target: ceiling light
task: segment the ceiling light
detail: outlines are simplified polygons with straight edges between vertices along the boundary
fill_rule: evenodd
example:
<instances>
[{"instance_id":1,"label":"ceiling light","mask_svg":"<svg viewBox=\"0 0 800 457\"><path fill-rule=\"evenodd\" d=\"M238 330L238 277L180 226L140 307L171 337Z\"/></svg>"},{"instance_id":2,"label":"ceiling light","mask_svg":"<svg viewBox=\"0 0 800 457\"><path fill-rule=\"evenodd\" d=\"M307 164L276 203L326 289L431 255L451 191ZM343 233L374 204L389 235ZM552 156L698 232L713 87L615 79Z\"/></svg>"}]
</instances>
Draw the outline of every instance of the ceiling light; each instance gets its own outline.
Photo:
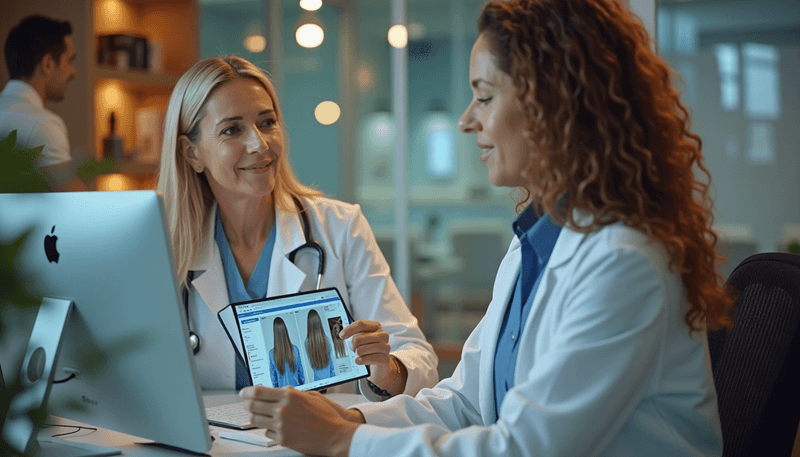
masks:
<instances>
[{"instance_id":1,"label":"ceiling light","mask_svg":"<svg viewBox=\"0 0 800 457\"><path fill-rule=\"evenodd\" d=\"M300 26L296 31L296 40L299 45L306 48L314 48L320 45L324 39L324 31L319 25L312 23L307 23Z\"/></svg>"},{"instance_id":2,"label":"ceiling light","mask_svg":"<svg viewBox=\"0 0 800 457\"><path fill-rule=\"evenodd\" d=\"M407 46L408 40L408 32L405 26L401 24L398 24L391 27L388 32L388 40L391 46L395 48L401 49Z\"/></svg>"},{"instance_id":3,"label":"ceiling light","mask_svg":"<svg viewBox=\"0 0 800 457\"><path fill-rule=\"evenodd\" d=\"M314 113L317 121L323 125L330 125L334 123L339 119L341 112L340 106L332 101L324 101L317 105Z\"/></svg>"},{"instance_id":4,"label":"ceiling light","mask_svg":"<svg viewBox=\"0 0 800 457\"><path fill-rule=\"evenodd\" d=\"M307 11L315 11L319 9L322 5L322 1L320 0L300 0L299 4L301 8Z\"/></svg>"},{"instance_id":5,"label":"ceiling light","mask_svg":"<svg viewBox=\"0 0 800 457\"><path fill-rule=\"evenodd\" d=\"M258 53L264 50L266 46L266 41L264 37L260 35L251 35L246 37L244 41L244 45L245 49L252 53Z\"/></svg>"}]
</instances>

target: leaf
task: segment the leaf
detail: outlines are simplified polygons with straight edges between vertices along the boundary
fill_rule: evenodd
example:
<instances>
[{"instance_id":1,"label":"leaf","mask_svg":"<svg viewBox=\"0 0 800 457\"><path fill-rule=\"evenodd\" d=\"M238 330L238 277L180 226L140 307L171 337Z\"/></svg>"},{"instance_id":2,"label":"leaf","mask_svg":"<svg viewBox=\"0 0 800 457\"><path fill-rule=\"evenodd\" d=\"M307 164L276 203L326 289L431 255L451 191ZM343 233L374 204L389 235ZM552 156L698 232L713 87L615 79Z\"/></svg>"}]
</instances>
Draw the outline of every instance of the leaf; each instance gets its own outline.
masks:
<instances>
[{"instance_id":1,"label":"leaf","mask_svg":"<svg viewBox=\"0 0 800 457\"><path fill-rule=\"evenodd\" d=\"M0 141L0 193L44 192L48 190L47 183L36 167L36 159L41 152L44 146L28 149L16 148L16 129L5 138Z\"/></svg>"},{"instance_id":2,"label":"leaf","mask_svg":"<svg viewBox=\"0 0 800 457\"><path fill-rule=\"evenodd\" d=\"M87 181L99 175L110 173L114 171L116 164L113 159L103 159L101 162L93 159L88 159L81 162L76 169L76 174L78 178L84 181Z\"/></svg>"},{"instance_id":3,"label":"leaf","mask_svg":"<svg viewBox=\"0 0 800 457\"><path fill-rule=\"evenodd\" d=\"M30 230L18 239L7 244L0 243L0 302L15 304L19 306L34 306L38 305L38 301L27 293L22 286L22 281L14 265L15 259L18 252L31 232Z\"/></svg>"},{"instance_id":4,"label":"leaf","mask_svg":"<svg viewBox=\"0 0 800 457\"><path fill-rule=\"evenodd\" d=\"M15 147L16 143L17 131L13 129L8 136L0 141L0 152L4 153L11 150Z\"/></svg>"}]
</instances>

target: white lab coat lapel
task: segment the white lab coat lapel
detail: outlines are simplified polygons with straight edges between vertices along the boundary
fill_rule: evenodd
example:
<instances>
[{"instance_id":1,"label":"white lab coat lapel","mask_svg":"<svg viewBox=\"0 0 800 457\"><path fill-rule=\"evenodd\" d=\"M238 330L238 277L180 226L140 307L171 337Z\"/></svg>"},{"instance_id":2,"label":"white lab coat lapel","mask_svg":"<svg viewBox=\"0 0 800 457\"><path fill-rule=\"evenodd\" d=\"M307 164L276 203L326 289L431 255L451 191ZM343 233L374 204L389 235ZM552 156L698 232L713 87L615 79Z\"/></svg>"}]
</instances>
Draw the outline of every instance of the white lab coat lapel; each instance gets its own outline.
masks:
<instances>
[{"instance_id":1,"label":"white lab coat lapel","mask_svg":"<svg viewBox=\"0 0 800 457\"><path fill-rule=\"evenodd\" d=\"M485 325L481 342L483 346L481 366L492 368L480 371L480 385L485 387L481 389L479 399L485 425L496 423L494 388L494 362L497 344L504 316L519 273L521 262L521 245L519 239L515 236L503 263L499 267L493 290L492 300L487 311ZM551 272L562 266L573 256L584 237L583 234L562 228L534 298L522 334L521 347L527 347L528 339L533 337L531 327L532 318L543 304L546 291L554 286L555 277ZM520 382L523 371L528 369L527 362L518 358L516 363L515 384ZM584 221L582 217L575 217L579 221Z\"/></svg>"},{"instance_id":2,"label":"white lab coat lapel","mask_svg":"<svg viewBox=\"0 0 800 457\"><path fill-rule=\"evenodd\" d=\"M548 262L542 275L541 281L535 295L526 321L523 325L523 330L519 343L520 347L530 348L536 346L529 340L537 336L533 329L536 315L552 293L558 280L562 275L559 271L575 254L582 241L585 239L586 235L563 227L559 234ZM515 367L515 385L521 383L528 376L527 372L532 366L533 361L518 358ZM576 210L574 214L575 220L583 226L591 220L590 216L582 214Z\"/></svg>"},{"instance_id":3,"label":"white lab coat lapel","mask_svg":"<svg viewBox=\"0 0 800 457\"><path fill-rule=\"evenodd\" d=\"M306 277L306 273L289 260L289 253L306 242L303 232L299 214L280 210L276 207L276 239L271 260L271 264L267 295L271 297L281 295L289 294L298 292ZM309 213L309 220L313 215Z\"/></svg>"},{"instance_id":4,"label":"white lab coat lapel","mask_svg":"<svg viewBox=\"0 0 800 457\"><path fill-rule=\"evenodd\" d=\"M204 301L215 315L229 304L225 279L220 252L214 238L215 218L217 207L214 203L207 218L203 241L203 248L195 262L190 269L196 272L192 284Z\"/></svg>"}]
</instances>

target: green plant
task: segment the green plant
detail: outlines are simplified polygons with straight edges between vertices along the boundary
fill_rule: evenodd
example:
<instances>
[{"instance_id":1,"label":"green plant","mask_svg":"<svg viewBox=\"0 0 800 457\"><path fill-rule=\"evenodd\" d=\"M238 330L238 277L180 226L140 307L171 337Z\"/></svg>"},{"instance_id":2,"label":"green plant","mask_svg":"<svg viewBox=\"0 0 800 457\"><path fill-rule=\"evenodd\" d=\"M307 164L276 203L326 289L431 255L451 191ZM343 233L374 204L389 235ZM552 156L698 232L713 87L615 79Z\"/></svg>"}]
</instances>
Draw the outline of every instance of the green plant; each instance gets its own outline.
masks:
<instances>
[{"instance_id":1,"label":"green plant","mask_svg":"<svg viewBox=\"0 0 800 457\"><path fill-rule=\"evenodd\" d=\"M787 249L788 253L800 254L800 244L796 243L790 243Z\"/></svg>"},{"instance_id":2,"label":"green plant","mask_svg":"<svg viewBox=\"0 0 800 457\"><path fill-rule=\"evenodd\" d=\"M44 177L36 170L35 163L36 158L43 149L43 145L32 149L25 149L17 148L16 143L17 133L14 129L8 136L0 141L0 193L43 192L49 190Z\"/></svg>"},{"instance_id":3,"label":"green plant","mask_svg":"<svg viewBox=\"0 0 800 457\"><path fill-rule=\"evenodd\" d=\"M0 193L21 192L41 192L49 190L44 177L36 171L35 161L43 146L31 149L21 149L16 146L16 129L0 142ZM9 241L0 241L0 308L0 336L5 334L6 317L12 308L30 308L38 306L38 302L25 291L14 265L16 255L28 235L26 234L18 239ZM22 391L23 387L19 379L15 378L9 382L7 388L0 393L0 429L1 431L11 399ZM34 411L30 416L35 425L42 425L47 414L43 411ZM7 446L4 440L0 439L0 455L12 455L16 453Z\"/></svg>"}]
</instances>

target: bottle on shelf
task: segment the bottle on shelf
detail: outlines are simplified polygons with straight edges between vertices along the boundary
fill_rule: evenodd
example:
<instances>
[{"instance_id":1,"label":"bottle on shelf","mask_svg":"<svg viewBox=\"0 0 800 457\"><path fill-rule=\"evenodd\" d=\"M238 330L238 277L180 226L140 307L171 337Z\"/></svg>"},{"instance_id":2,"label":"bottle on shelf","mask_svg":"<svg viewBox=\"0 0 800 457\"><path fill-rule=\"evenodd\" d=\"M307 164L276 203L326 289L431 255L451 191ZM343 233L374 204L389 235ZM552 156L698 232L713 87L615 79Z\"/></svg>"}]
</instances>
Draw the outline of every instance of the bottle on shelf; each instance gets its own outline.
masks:
<instances>
[{"instance_id":1,"label":"bottle on shelf","mask_svg":"<svg viewBox=\"0 0 800 457\"><path fill-rule=\"evenodd\" d=\"M116 120L115 113L112 111L109 118L110 128L110 132L103 140L103 159L111 159L121 163L124 159L124 150L122 137L116 133Z\"/></svg>"}]
</instances>

